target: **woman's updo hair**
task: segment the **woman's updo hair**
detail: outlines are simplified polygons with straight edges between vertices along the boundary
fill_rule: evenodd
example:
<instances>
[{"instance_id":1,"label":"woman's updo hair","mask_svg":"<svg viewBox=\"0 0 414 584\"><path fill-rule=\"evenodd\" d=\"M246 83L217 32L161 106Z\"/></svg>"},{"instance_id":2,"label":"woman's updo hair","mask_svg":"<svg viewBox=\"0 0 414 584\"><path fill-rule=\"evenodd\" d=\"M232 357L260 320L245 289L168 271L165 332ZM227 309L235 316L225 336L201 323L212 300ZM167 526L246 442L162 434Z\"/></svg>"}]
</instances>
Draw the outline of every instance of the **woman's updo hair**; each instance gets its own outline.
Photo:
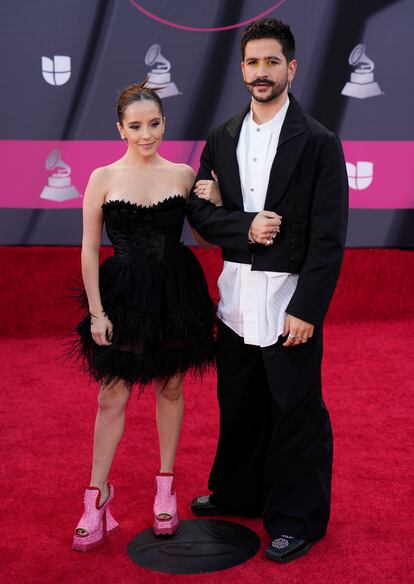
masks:
<instances>
[{"instance_id":1,"label":"woman's updo hair","mask_svg":"<svg viewBox=\"0 0 414 584\"><path fill-rule=\"evenodd\" d=\"M147 78L144 82L131 84L120 93L117 103L117 112L119 123L122 125L124 113L128 106L135 102L147 100L155 102L159 109L162 117L164 117L164 114L162 102L156 91L146 86Z\"/></svg>"}]
</instances>

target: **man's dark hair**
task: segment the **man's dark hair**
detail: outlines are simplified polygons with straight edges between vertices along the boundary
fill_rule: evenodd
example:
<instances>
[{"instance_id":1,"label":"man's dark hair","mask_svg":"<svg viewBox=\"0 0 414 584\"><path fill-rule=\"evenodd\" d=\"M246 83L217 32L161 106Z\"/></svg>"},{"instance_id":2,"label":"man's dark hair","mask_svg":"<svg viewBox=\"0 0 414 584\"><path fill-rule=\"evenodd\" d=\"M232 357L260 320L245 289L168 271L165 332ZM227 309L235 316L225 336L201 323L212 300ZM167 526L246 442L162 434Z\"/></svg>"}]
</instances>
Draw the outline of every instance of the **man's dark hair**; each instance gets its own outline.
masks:
<instances>
[{"instance_id":1,"label":"man's dark hair","mask_svg":"<svg viewBox=\"0 0 414 584\"><path fill-rule=\"evenodd\" d=\"M283 53L287 61L290 62L295 56L295 40L289 26L283 23L282 21L270 18L265 18L251 23L245 30L241 39L241 49L242 59L244 59L245 48L247 43L252 40L267 38L272 38L276 40L281 44Z\"/></svg>"}]
</instances>

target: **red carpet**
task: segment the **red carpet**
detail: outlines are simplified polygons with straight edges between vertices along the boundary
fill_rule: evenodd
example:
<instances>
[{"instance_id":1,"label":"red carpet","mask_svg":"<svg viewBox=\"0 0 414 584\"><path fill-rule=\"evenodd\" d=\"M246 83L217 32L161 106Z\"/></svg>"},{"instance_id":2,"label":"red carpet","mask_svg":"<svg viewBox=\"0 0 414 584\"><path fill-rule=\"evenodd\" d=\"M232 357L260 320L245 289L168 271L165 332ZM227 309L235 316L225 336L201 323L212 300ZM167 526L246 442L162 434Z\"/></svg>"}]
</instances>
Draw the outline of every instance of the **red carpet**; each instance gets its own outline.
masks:
<instances>
[{"instance_id":1,"label":"red carpet","mask_svg":"<svg viewBox=\"0 0 414 584\"><path fill-rule=\"evenodd\" d=\"M0 292L3 336L1 340L3 396L1 414L3 434L1 442L2 492L1 583L164 583L254 583L266 580L286 584L325 584L406 583L413 581L411 535L414 527L410 514L412 507L412 441L409 420L414 373L413 350L413 328L414 256L408 252L390 251L349 250L325 334L324 388L334 427L335 447L332 517L327 536L307 556L290 564L279 566L262 558L267 541L259 520L239 520L262 536L262 550L246 564L222 572L193 576L171 576L145 570L132 563L125 553L128 540L151 524L153 477L158 465L153 396L149 393L130 401L125 434L111 475L117 492L112 511L123 529L101 548L85 554L70 552L71 534L82 510L82 489L88 479L97 388L88 385L84 376L60 361L61 343L57 338L76 320L63 297L68 281L75 275L79 261L78 249L0 249L0 255L5 281ZM216 442L218 418L213 374L202 385L186 383L186 414L176 468L182 518L191 518L189 503L193 496L204 493ZM214 250L199 253L212 281L221 267Z\"/></svg>"}]
</instances>

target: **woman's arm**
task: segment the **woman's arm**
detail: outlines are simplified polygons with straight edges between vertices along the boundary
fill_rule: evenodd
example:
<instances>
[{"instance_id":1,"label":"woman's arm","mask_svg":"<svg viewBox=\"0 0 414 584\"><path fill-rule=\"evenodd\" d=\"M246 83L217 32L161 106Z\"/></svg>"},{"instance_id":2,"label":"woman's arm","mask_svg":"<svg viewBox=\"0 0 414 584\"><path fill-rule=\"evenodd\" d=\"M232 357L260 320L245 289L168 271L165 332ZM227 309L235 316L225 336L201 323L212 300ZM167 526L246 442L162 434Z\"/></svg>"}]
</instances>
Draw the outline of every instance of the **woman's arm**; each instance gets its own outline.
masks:
<instances>
[{"instance_id":1,"label":"woman's arm","mask_svg":"<svg viewBox=\"0 0 414 584\"><path fill-rule=\"evenodd\" d=\"M187 198L194 184L195 178L195 173L192 168L186 165L185 174L185 187L187 195ZM216 176L214 181L207 181L216 183L217 187L215 191L210 193L211 187L208 189L208 193L211 197L210 202L212 202L217 206L221 206L222 202L221 195L216 180ZM194 239L199 246L205 248L209 248L214 246L209 243L193 228L189 225Z\"/></svg>"},{"instance_id":2,"label":"woman's arm","mask_svg":"<svg viewBox=\"0 0 414 584\"><path fill-rule=\"evenodd\" d=\"M83 208L83 233L81 259L83 281L88 300L89 310L91 317L91 333L96 343L102 345L109 345L112 332L112 326L105 313L102 306L99 285L99 253L101 242L103 223L103 212L101 206L104 202L107 190L106 186L108 170L104 168L97 168L91 175L84 195Z\"/></svg>"}]
</instances>

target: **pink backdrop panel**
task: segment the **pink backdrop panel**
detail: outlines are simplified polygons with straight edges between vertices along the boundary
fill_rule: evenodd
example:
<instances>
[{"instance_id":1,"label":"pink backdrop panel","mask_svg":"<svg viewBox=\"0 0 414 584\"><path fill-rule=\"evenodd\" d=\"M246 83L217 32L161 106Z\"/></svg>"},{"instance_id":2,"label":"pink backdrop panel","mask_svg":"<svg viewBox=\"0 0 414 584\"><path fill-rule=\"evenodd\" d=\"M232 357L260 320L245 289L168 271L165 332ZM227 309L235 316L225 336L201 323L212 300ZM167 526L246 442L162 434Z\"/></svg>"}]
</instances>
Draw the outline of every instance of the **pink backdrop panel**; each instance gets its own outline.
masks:
<instances>
[{"instance_id":1,"label":"pink backdrop panel","mask_svg":"<svg viewBox=\"0 0 414 584\"><path fill-rule=\"evenodd\" d=\"M350 208L387 209L405 209L414 208L414 142L408 141L344 141L343 144L346 161L358 168L359 161L361 170L354 181L349 175L350 190ZM363 162L370 163L371 170L365 173ZM361 188L352 188L353 185Z\"/></svg>"},{"instance_id":2,"label":"pink backdrop panel","mask_svg":"<svg viewBox=\"0 0 414 584\"><path fill-rule=\"evenodd\" d=\"M83 194L90 174L94 168L105 165L121 157L125 151L125 145L120 141L0 141L0 158L3 170L0 188L0 208L72 208L81 207ZM414 208L414 142L343 141L343 145L350 178L350 208L373 209L405 209ZM63 181L63 185L69 183L80 194L76 198L60 201L40 198L42 191L54 174L59 173L58 168L47 170L44 163L53 150L60 150L61 160L70 167L70 176ZM203 145L203 141L165 141L160 148L161 155L175 162L185 162L197 170Z\"/></svg>"},{"instance_id":3,"label":"pink backdrop panel","mask_svg":"<svg viewBox=\"0 0 414 584\"><path fill-rule=\"evenodd\" d=\"M42 209L65 208L76 208L82 206L82 199L90 174L95 168L106 165L121 157L125 151L125 145L120 141L0 141L0 157L3 169L0 187L0 207L7 208L38 208ZM60 159L70 167L70 178L66 178L80 195L78 197L58 202L42 198L40 196L50 177L57 169L48 171L45 167L46 159L53 150L59 150L61 154ZM197 170L204 142L198 141L165 141L160 148L160 154L173 162L185 162Z\"/></svg>"}]
</instances>

